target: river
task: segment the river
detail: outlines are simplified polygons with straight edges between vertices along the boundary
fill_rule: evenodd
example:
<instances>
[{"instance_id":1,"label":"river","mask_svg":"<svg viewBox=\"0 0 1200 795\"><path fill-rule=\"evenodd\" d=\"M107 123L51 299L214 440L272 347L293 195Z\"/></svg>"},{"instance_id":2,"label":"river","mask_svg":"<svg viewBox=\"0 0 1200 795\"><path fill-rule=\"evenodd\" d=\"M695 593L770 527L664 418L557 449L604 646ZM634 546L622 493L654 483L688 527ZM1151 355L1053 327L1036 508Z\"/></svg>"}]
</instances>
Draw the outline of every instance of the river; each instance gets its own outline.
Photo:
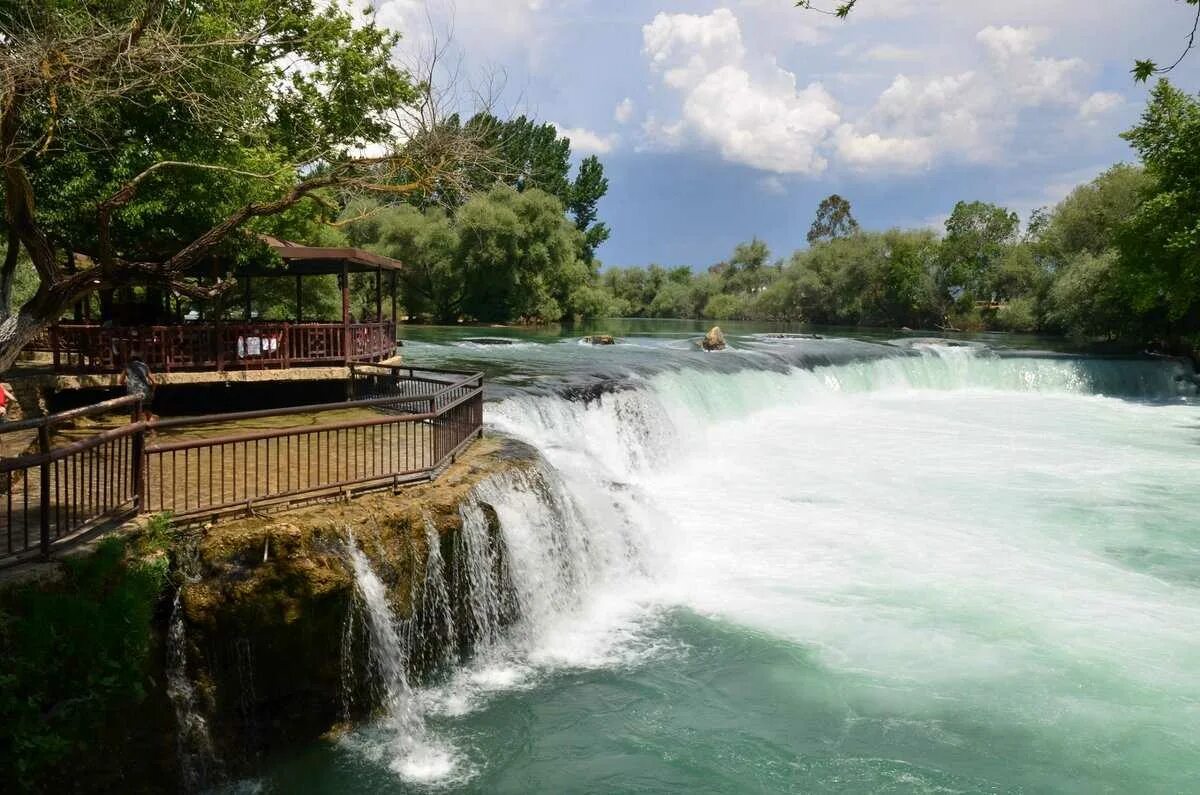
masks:
<instances>
[{"instance_id":1,"label":"river","mask_svg":"<svg viewBox=\"0 0 1200 795\"><path fill-rule=\"evenodd\" d=\"M822 339L772 337L766 327L731 324L729 351L697 351L698 324L624 321L607 324L622 342L607 348L579 344L579 332L406 328L405 358L414 363L485 368L489 375L488 427L536 444L547 461L543 483L495 483L489 498L500 515L522 606L520 625L449 679L411 692L423 719L421 742L399 739L385 727L366 727L343 740L300 749L244 788L267 792L1047 792L1194 792L1200 770L1200 404L1170 361L1088 359L1047 351L1047 342L998 336L949 345L911 336L825 332ZM465 341L482 337L508 337L509 346Z\"/></svg>"}]
</instances>

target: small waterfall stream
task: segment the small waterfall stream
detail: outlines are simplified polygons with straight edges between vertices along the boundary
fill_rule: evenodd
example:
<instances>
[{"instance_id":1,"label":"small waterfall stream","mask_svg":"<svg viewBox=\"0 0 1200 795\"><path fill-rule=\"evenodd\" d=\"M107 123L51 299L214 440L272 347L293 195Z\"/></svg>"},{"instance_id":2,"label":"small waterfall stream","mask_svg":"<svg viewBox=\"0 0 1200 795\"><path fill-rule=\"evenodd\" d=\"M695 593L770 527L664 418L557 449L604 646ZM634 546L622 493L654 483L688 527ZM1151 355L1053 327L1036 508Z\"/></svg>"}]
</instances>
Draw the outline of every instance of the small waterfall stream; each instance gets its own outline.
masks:
<instances>
[{"instance_id":1,"label":"small waterfall stream","mask_svg":"<svg viewBox=\"0 0 1200 795\"><path fill-rule=\"evenodd\" d=\"M182 589L178 589L174 597L167 636L167 692L174 709L177 727L177 751L183 787L188 792L194 792L221 780L222 770L213 745L207 721L199 707L197 694L187 669L186 628L181 601Z\"/></svg>"}]
</instances>

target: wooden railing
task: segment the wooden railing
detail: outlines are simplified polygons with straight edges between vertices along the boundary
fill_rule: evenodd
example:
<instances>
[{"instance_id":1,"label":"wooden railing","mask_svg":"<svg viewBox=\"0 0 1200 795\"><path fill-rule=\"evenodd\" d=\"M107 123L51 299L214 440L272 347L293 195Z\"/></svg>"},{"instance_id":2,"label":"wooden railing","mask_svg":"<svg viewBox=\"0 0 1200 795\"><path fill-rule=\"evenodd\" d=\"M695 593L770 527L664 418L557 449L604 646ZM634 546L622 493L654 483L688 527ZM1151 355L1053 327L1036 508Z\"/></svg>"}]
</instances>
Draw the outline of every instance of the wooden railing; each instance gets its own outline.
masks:
<instances>
[{"instance_id":1,"label":"wooden railing","mask_svg":"<svg viewBox=\"0 0 1200 795\"><path fill-rule=\"evenodd\" d=\"M41 556L103 524L118 522L140 513L169 513L178 518L206 517L364 490L432 479L482 432L483 374L387 367L394 377L392 394L336 403L145 422L140 420L140 402L131 396L44 418L0 425L0 437L36 444L36 450L0 459L3 508L0 512L0 564ZM77 419L128 410L136 421L55 448L51 446L52 432ZM223 433L213 427L295 415L326 416L325 421L244 433ZM328 415L363 409L373 410L367 415L340 420Z\"/></svg>"},{"instance_id":2,"label":"wooden railing","mask_svg":"<svg viewBox=\"0 0 1200 795\"><path fill-rule=\"evenodd\" d=\"M263 322L241 323L190 323L175 325L113 327L64 323L52 327L30 347L50 352L56 372L73 373L117 373L131 354L138 353L154 372L280 368L374 361L389 358L395 351L395 327L389 320L354 324Z\"/></svg>"}]
</instances>

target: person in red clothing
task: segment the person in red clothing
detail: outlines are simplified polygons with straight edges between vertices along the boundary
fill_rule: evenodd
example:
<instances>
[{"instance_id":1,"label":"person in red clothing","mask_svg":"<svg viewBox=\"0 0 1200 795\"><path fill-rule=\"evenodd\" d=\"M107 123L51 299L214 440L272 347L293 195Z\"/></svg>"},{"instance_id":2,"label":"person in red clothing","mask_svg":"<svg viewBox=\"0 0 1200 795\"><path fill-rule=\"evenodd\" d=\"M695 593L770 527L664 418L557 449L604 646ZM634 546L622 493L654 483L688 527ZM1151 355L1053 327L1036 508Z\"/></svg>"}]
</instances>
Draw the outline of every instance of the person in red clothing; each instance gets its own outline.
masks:
<instances>
[{"instance_id":1,"label":"person in red clothing","mask_svg":"<svg viewBox=\"0 0 1200 795\"><path fill-rule=\"evenodd\" d=\"M7 421L9 412L9 403L16 400L10 384L5 382L0 382L0 422Z\"/></svg>"}]
</instances>

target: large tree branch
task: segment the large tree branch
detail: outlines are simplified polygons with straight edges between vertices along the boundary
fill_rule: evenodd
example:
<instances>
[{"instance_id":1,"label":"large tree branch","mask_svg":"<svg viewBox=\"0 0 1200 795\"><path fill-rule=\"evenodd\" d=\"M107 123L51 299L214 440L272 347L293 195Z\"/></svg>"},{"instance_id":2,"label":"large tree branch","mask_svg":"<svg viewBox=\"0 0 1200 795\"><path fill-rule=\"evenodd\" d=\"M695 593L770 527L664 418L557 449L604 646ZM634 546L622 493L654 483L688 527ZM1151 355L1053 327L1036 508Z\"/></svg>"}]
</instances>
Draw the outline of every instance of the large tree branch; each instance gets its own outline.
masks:
<instances>
[{"instance_id":1,"label":"large tree branch","mask_svg":"<svg viewBox=\"0 0 1200 795\"><path fill-rule=\"evenodd\" d=\"M20 250L20 240L14 229L9 228L7 238L7 249L0 275L0 318L8 317L11 313L11 298L16 269Z\"/></svg>"},{"instance_id":2,"label":"large tree branch","mask_svg":"<svg viewBox=\"0 0 1200 795\"><path fill-rule=\"evenodd\" d=\"M15 92L6 97L0 115L0 148L4 153L5 213L10 230L16 233L28 252L39 277L45 282L52 282L60 276L60 269L48 240L37 224L34 213L34 193L26 172L19 160L10 155L16 147L23 101Z\"/></svg>"},{"instance_id":3,"label":"large tree branch","mask_svg":"<svg viewBox=\"0 0 1200 795\"><path fill-rule=\"evenodd\" d=\"M185 168L212 171L261 180L268 180L278 177L281 172L263 174L220 165L181 161L159 161L148 167L127 182L107 198L100 202L97 208L99 259L102 265L109 265L115 261L115 252L111 239L111 222L114 211L126 205L134 199L145 180L159 171L170 168Z\"/></svg>"}]
</instances>

